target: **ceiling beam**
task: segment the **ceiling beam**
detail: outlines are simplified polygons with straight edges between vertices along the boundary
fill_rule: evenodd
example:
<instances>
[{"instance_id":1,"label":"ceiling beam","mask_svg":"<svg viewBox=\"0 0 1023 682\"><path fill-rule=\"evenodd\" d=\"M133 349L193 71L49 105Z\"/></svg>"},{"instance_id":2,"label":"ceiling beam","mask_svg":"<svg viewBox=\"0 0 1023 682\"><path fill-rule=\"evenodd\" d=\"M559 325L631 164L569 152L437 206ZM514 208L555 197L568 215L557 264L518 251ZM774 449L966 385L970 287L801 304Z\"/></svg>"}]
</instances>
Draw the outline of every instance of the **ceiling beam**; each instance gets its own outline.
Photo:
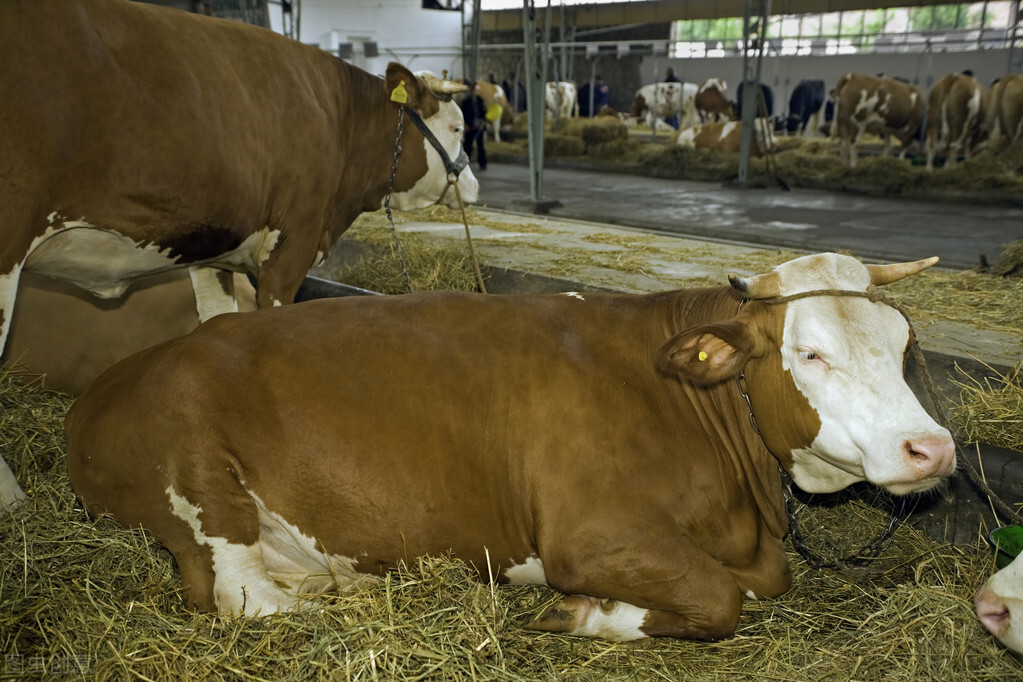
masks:
<instances>
[{"instance_id":1,"label":"ceiling beam","mask_svg":"<svg viewBox=\"0 0 1023 682\"><path fill-rule=\"evenodd\" d=\"M643 2L615 2L603 4L588 4L565 6L564 16L567 23L580 28L609 27L630 24L662 23L680 20L743 17L744 0L651 0ZM925 6L947 4L949 0L772 0L771 15L831 12L845 10L879 9L887 7ZM522 8L483 11L481 15L481 28L485 32L522 30ZM560 27L562 13L558 4L552 0L552 28ZM546 13L546 4L536 7L538 17ZM754 11L759 3L754 0Z\"/></svg>"}]
</instances>

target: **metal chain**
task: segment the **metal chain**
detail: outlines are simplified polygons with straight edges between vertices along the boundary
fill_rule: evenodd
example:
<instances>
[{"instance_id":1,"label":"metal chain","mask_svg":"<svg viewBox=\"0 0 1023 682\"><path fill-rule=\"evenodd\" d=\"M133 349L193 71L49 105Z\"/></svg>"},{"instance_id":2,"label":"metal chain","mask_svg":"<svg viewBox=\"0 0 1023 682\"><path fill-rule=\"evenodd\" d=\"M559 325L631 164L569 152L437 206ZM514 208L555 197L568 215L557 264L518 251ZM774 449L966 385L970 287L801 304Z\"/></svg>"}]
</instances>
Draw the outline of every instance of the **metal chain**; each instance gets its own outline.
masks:
<instances>
[{"instance_id":1,"label":"metal chain","mask_svg":"<svg viewBox=\"0 0 1023 682\"><path fill-rule=\"evenodd\" d=\"M404 107L398 107L398 118L397 133L388 190L384 200L385 213L389 224L393 243L399 262L404 283L407 291L412 293L413 289L405 258L393 219L390 203L395 181L398 162L402 151L402 141L404 118Z\"/></svg>"},{"instance_id":2,"label":"metal chain","mask_svg":"<svg viewBox=\"0 0 1023 682\"><path fill-rule=\"evenodd\" d=\"M866 567L879 557L890 545L898 528L915 508L920 499L918 495L894 496L894 507L886 527L870 542L848 556L828 561L817 555L808 547L797 516L799 502L793 493L791 476L779 465L783 486L783 494L794 548L811 567L846 571Z\"/></svg>"}]
</instances>

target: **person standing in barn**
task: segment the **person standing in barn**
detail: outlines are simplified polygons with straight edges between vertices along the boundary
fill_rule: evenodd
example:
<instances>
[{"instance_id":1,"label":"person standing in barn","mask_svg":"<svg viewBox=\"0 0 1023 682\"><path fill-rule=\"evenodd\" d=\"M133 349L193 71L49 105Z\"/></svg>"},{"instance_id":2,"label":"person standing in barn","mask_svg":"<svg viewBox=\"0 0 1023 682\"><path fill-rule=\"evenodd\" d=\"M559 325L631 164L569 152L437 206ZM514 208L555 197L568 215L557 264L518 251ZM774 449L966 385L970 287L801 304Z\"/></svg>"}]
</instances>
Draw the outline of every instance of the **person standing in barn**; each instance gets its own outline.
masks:
<instances>
[{"instance_id":1,"label":"person standing in barn","mask_svg":"<svg viewBox=\"0 0 1023 682\"><path fill-rule=\"evenodd\" d=\"M486 108L482 98L479 94L477 84L472 79L466 79L465 84L469 86L469 91L461 104L465 126L464 149L471 160L474 142L477 144L479 170L486 170L487 161L484 143L484 134L486 126Z\"/></svg>"}]
</instances>

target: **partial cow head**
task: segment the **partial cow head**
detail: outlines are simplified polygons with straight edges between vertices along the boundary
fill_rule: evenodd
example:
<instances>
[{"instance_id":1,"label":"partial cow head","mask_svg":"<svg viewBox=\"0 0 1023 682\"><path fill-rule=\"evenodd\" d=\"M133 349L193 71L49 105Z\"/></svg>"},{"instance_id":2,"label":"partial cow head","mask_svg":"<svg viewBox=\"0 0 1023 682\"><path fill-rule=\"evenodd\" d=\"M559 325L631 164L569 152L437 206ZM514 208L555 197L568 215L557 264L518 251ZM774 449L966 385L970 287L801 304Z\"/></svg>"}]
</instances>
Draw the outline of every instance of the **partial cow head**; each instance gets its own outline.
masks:
<instances>
[{"instance_id":1,"label":"partial cow head","mask_svg":"<svg viewBox=\"0 0 1023 682\"><path fill-rule=\"evenodd\" d=\"M697 385L712 385L743 373L763 441L805 492L833 492L865 479L899 495L931 489L955 469L955 446L948 431L936 424L919 403L903 378L904 360L911 338L910 326L900 312L885 303L863 297L822 294L776 304L757 302L806 292L829 291L867 292L870 286L887 284L932 266L936 259L884 266L864 265L849 256L822 254L795 259L766 274L743 279L731 276L732 285L748 302L733 319L690 329L670 340L662 350L661 367Z\"/></svg>"},{"instance_id":2,"label":"partial cow head","mask_svg":"<svg viewBox=\"0 0 1023 682\"><path fill-rule=\"evenodd\" d=\"M976 613L985 627L1007 647L1023 654L1023 628L1013 628L1013 621L1019 622L1023 615L1023 559L1017 557L1013 562L990 577L975 596Z\"/></svg>"},{"instance_id":3,"label":"partial cow head","mask_svg":"<svg viewBox=\"0 0 1023 682\"><path fill-rule=\"evenodd\" d=\"M479 185L469 166L462 147L464 128L464 118L458 105L452 101L452 94L467 90L465 85L441 79L428 72L422 72L417 76L400 64L392 62L388 66L386 74L386 88L392 100L398 105L403 104L419 116L436 139L438 144L452 162L464 161L464 165L458 173L457 185L464 203L473 203L478 199ZM449 187L449 171L440 153L426 136L416 131L411 115L406 115L404 123L405 132L402 144L422 144L427 164L426 174L411 182L408 177L410 164L399 163L395 187L412 185L410 189L394 192L391 197L391 206L399 210L411 210L428 206L438 202L452 208L459 206L455 190Z\"/></svg>"}]
</instances>

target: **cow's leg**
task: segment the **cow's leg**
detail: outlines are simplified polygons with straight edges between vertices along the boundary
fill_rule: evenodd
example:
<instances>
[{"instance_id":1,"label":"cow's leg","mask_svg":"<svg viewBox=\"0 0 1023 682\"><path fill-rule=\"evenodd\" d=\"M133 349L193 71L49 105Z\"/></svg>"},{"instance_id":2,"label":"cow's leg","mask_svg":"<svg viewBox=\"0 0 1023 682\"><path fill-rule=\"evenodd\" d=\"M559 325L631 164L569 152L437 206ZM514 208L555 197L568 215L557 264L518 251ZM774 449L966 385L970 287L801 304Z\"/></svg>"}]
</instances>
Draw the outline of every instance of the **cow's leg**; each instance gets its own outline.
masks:
<instances>
[{"instance_id":1,"label":"cow's leg","mask_svg":"<svg viewBox=\"0 0 1023 682\"><path fill-rule=\"evenodd\" d=\"M13 267L10 273L0 276L0 356L3 352L10 330L17 293L18 284L21 268L20 264ZM27 498L7 463L0 458L0 513L4 512L16 503Z\"/></svg>"},{"instance_id":2,"label":"cow's leg","mask_svg":"<svg viewBox=\"0 0 1023 682\"><path fill-rule=\"evenodd\" d=\"M273 582L263 561L258 507L239 480L237 459L230 453L207 447L200 436L204 428L193 423L194 431L179 430L155 443L156 434L125 443L119 436L103 436L112 430L95 428L95 423L108 418L104 411L72 409L68 421L68 472L76 492L91 513L110 512L122 526L147 528L172 553L179 567L186 602L202 610L234 615L262 615L293 610L298 600ZM138 452L166 452L158 459ZM168 433L159 428L152 433Z\"/></svg>"},{"instance_id":3,"label":"cow's leg","mask_svg":"<svg viewBox=\"0 0 1023 682\"><path fill-rule=\"evenodd\" d=\"M318 256L317 244L302 244L298 235L300 231L293 228L285 227L281 230L286 234L297 234L290 247L284 247L277 250L260 267L257 276L256 305L260 309L293 303L296 294L309 270L314 265L313 258ZM308 225L317 224L323 220L315 216L298 216L302 218L291 221L291 225Z\"/></svg>"},{"instance_id":4,"label":"cow's leg","mask_svg":"<svg viewBox=\"0 0 1023 682\"><path fill-rule=\"evenodd\" d=\"M926 171L934 171L934 159L936 155L936 144L935 135L929 131L926 138L926 155L927 159L926 164Z\"/></svg>"},{"instance_id":5,"label":"cow's leg","mask_svg":"<svg viewBox=\"0 0 1023 682\"><path fill-rule=\"evenodd\" d=\"M215 499L191 499L170 485L165 489L172 515L185 524L186 529L179 528L173 540L162 540L178 559L183 584L191 589L199 587L194 594L190 592L189 599L202 609L211 610L213 605L220 613L232 615L266 615L294 610L298 598L277 586L267 571L259 536L259 519L255 503L235 478L232 487L227 493L219 489Z\"/></svg>"},{"instance_id":6,"label":"cow's leg","mask_svg":"<svg viewBox=\"0 0 1023 682\"><path fill-rule=\"evenodd\" d=\"M204 322L220 314L239 311L239 306L235 296L233 282L233 273L213 267L190 267L189 272L195 297L199 321Z\"/></svg>"},{"instance_id":7,"label":"cow's leg","mask_svg":"<svg viewBox=\"0 0 1023 682\"><path fill-rule=\"evenodd\" d=\"M749 584L741 583L732 571L687 538L679 535L677 525L670 534L651 523L649 528L632 528L627 538L607 535L608 524L598 524L600 529L576 527L571 538L551 538L541 544L540 555L548 583L568 595L530 624L530 628L624 641L651 636L668 636L691 639L718 639L732 634L739 618L744 592L749 591L759 597L775 596L788 589L790 577L780 543L772 546L769 561L763 551L753 548L752 565L743 574L765 573Z\"/></svg>"}]
</instances>

